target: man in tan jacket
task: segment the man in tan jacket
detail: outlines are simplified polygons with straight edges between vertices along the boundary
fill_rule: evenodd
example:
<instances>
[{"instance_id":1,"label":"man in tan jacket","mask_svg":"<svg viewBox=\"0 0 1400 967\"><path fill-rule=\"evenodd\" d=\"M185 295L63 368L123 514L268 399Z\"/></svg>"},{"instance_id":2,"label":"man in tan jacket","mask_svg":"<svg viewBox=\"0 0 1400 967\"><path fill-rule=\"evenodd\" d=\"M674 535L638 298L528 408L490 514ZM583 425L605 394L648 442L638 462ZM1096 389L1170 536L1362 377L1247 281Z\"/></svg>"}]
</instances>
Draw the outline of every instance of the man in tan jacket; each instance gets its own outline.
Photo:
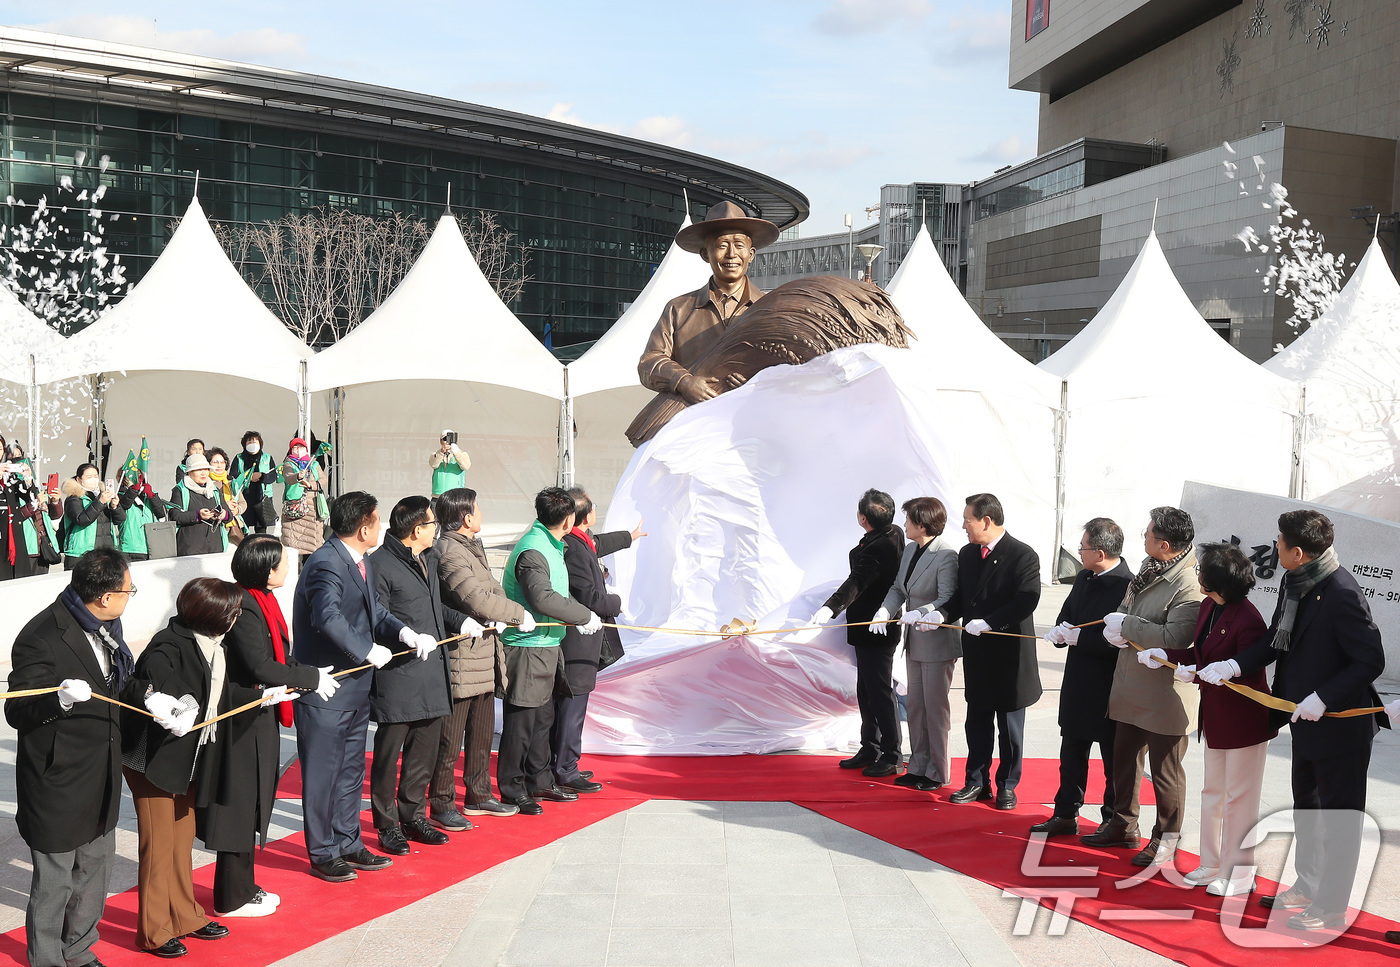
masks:
<instances>
[{"instance_id":1,"label":"man in tan jacket","mask_svg":"<svg viewBox=\"0 0 1400 967\"><path fill-rule=\"evenodd\" d=\"M436 545L442 602L489 627L480 638L466 638L446 646L453 706L440 740L438 759L429 790L431 823L445 830L471 829L467 816L511 816L519 812L516 806L501 802L492 795L489 767L494 720L494 697L507 686L503 650L498 631L489 626L494 622L532 630L535 619L520 605L510 600L488 566L485 550L478 536L482 517L474 490L454 487L439 496L436 511L443 535ZM454 804L454 769L465 748L463 771L465 798L460 812Z\"/></svg>"},{"instance_id":2,"label":"man in tan jacket","mask_svg":"<svg viewBox=\"0 0 1400 967\"><path fill-rule=\"evenodd\" d=\"M1131 861L1135 866L1164 865L1171 862L1183 822L1186 786L1182 762L1190 734L1196 727L1199 696L1196 686L1179 682L1163 668L1150 669L1139 663L1131 642L1146 648L1188 648L1193 640L1202 595L1195 573L1194 524L1186 511L1166 506L1152 509L1144 538L1145 559L1119 610L1105 616L1104 639L1120 649L1108 705L1108 717L1116 723L1113 754L1115 800L1113 817L1098 832L1080 838L1085 845L1139 849L1141 843L1138 820L1144 752L1149 761L1156 799L1156 820L1150 841Z\"/></svg>"}]
</instances>

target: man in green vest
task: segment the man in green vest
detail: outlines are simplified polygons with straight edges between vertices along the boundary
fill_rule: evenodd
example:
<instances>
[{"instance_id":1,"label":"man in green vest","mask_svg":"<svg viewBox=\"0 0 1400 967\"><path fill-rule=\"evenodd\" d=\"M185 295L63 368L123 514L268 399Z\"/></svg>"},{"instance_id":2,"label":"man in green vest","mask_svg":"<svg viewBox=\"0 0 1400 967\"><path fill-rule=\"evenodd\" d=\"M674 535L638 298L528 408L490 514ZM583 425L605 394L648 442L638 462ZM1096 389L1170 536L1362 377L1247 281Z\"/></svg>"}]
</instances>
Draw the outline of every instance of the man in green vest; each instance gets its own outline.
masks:
<instances>
[{"instance_id":1,"label":"man in green vest","mask_svg":"<svg viewBox=\"0 0 1400 967\"><path fill-rule=\"evenodd\" d=\"M470 468L471 463L469 455L460 449L457 442L458 435L456 431L449 429L443 431L439 450L434 452L429 459L429 464L432 471L432 495L434 499L448 490L465 487L465 471Z\"/></svg>"},{"instance_id":2,"label":"man in green vest","mask_svg":"<svg viewBox=\"0 0 1400 967\"><path fill-rule=\"evenodd\" d=\"M506 564L503 586L508 598L524 606L538 624L530 633L510 626L501 633L508 680L497 766L497 782L502 802L514 804L523 815L541 815L540 799L561 802L577 800L578 794L555 785L551 771L549 734L553 723L553 699L556 677L561 677L561 642L565 630L559 623L577 625L583 634L595 634L602 628L602 619L570 596L563 538L572 529L575 513L575 499L563 488L553 487L542 490L535 498L537 520L516 544Z\"/></svg>"}]
</instances>

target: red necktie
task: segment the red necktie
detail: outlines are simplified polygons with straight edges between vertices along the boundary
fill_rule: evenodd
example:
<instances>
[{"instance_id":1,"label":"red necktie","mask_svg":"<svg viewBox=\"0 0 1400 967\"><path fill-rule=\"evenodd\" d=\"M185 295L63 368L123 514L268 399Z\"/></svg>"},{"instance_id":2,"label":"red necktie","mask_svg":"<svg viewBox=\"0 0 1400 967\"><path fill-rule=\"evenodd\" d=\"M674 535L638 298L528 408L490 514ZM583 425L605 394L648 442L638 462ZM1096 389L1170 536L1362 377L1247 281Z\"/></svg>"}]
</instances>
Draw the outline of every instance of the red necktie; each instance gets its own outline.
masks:
<instances>
[{"instance_id":1,"label":"red necktie","mask_svg":"<svg viewBox=\"0 0 1400 967\"><path fill-rule=\"evenodd\" d=\"M989 545L981 547L981 557L985 560L990 554L992 549Z\"/></svg>"},{"instance_id":2,"label":"red necktie","mask_svg":"<svg viewBox=\"0 0 1400 967\"><path fill-rule=\"evenodd\" d=\"M367 584L367 570L366 565L363 559L362 559L357 562L358 570L363 581Z\"/></svg>"}]
</instances>

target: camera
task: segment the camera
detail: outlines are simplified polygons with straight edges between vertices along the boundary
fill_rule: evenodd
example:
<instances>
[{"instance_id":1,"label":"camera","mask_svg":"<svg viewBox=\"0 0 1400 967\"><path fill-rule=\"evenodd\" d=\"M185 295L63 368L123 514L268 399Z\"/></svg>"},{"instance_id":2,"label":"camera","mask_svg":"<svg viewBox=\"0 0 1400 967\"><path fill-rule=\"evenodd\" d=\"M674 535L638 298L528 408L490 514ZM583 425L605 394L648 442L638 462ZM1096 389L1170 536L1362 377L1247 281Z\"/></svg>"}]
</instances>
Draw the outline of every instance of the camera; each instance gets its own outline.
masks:
<instances>
[{"instance_id":1,"label":"camera","mask_svg":"<svg viewBox=\"0 0 1400 967\"><path fill-rule=\"evenodd\" d=\"M453 430L446 430L442 435L441 440L450 445L454 445L458 443L458 433Z\"/></svg>"}]
</instances>

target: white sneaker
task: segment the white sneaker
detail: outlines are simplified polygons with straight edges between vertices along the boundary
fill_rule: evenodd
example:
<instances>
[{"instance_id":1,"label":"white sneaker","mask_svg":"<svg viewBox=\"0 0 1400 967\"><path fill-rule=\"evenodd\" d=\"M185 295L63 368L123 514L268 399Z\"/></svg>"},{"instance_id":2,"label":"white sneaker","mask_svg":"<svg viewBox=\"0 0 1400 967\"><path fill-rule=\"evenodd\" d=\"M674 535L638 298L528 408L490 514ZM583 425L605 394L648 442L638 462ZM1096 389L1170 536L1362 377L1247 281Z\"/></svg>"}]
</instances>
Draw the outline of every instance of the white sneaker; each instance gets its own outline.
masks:
<instances>
[{"instance_id":1,"label":"white sneaker","mask_svg":"<svg viewBox=\"0 0 1400 967\"><path fill-rule=\"evenodd\" d=\"M1209 895L1225 897L1247 894L1253 892L1255 888L1255 881L1252 876L1247 880L1233 880L1223 877L1214 880L1207 886L1206 891Z\"/></svg>"},{"instance_id":2,"label":"white sneaker","mask_svg":"<svg viewBox=\"0 0 1400 967\"><path fill-rule=\"evenodd\" d=\"M260 887L255 895L254 900L264 903L271 904L274 908L280 905L281 900L280 896L263 890Z\"/></svg>"},{"instance_id":3,"label":"white sneaker","mask_svg":"<svg viewBox=\"0 0 1400 967\"><path fill-rule=\"evenodd\" d=\"M1218 878L1220 874L1218 869L1209 868L1201 866L1184 875L1183 880L1188 886L1195 887L1209 884Z\"/></svg>"},{"instance_id":4,"label":"white sneaker","mask_svg":"<svg viewBox=\"0 0 1400 967\"><path fill-rule=\"evenodd\" d=\"M276 912L277 906L267 901L265 895L261 897L256 897L235 910L227 912L215 911L215 915L220 918L251 918L267 916Z\"/></svg>"}]
</instances>

